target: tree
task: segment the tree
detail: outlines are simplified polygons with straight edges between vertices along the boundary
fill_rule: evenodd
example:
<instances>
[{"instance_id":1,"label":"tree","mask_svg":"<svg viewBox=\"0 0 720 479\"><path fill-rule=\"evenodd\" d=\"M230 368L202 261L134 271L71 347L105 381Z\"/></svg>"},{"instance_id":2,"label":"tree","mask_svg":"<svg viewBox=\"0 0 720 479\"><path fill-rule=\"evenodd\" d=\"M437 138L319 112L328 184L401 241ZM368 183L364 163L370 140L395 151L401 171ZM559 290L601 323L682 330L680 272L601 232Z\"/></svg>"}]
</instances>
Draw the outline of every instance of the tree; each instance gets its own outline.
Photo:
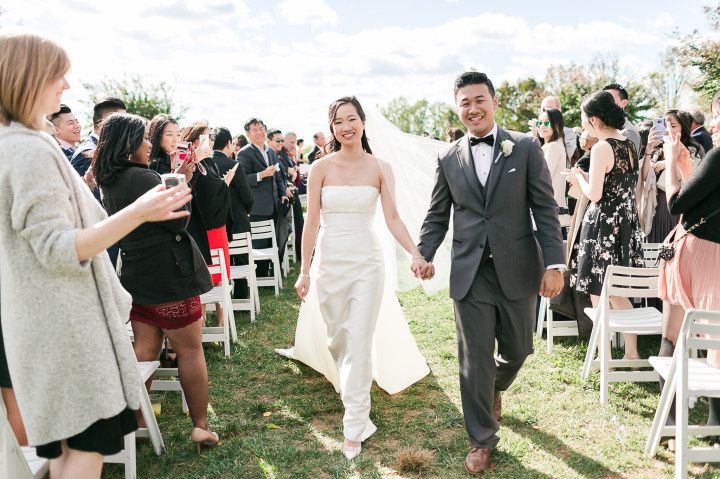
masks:
<instances>
[{"instance_id":1,"label":"tree","mask_svg":"<svg viewBox=\"0 0 720 479\"><path fill-rule=\"evenodd\" d=\"M655 98L658 105L658 115L668 110L678 108L683 95L691 86L692 74L691 69L678 53L678 48L670 47L661 56L660 61L661 69L651 73L648 77L649 83L655 94Z\"/></svg>"},{"instance_id":2,"label":"tree","mask_svg":"<svg viewBox=\"0 0 720 479\"><path fill-rule=\"evenodd\" d=\"M711 99L720 89L720 40L706 39L698 39L698 30L680 39L683 46L678 50L686 64L697 68L699 74L692 87L706 99ZM704 9L712 29L716 32L720 32L720 5L713 8L705 6Z\"/></svg>"},{"instance_id":3,"label":"tree","mask_svg":"<svg viewBox=\"0 0 720 479\"><path fill-rule=\"evenodd\" d=\"M426 99L419 100L412 104L403 96L390 101L387 105L379 108L383 115L400 129L405 132L417 135L423 135L427 134L433 137L443 139L448 129L456 127L461 128L462 126L454 109L451 105L442 102L430 103Z\"/></svg>"},{"instance_id":4,"label":"tree","mask_svg":"<svg viewBox=\"0 0 720 479\"><path fill-rule=\"evenodd\" d=\"M656 106L656 101L647 85L630 80L623 82L622 78L628 75L620 68L618 57L614 56L597 56L587 65L580 65L576 64L549 66L544 83L545 88L549 93L558 97L562 105L564 118L566 127L581 126L581 113L580 109L583 99L590 94L599 90L609 83L618 83L623 84L628 93L629 101L625 111L630 121L637 123L646 118L646 114Z\"/></svg>"},{"instance_id":5,"label":"tree","mask_svg":"<svg viewBox=\"0 0 720 479\"><path fill-rule=\"evenodd\" d=\"M90 105L94 105L98 101L107 97L117 97L125 102L128 112L150 119L161 113L169 114L178 120L187 111L186 107L175 103L174 94L174 88L164 81L157 83L148 83L139 75L118 79L111 79L103 80L97 83L82 83L88 92Z\"/></svg>"},{"instance_id":6,"label":"tree","mask_svg":"<svg viewBox=\"0 0 720 479\"><path fill-rule=\"evenodd\" d=\"M523 132L528 132L528 122L537 117L539 109L542 99L545 95L545 90L542 83L533 78L529 77L512 84L504 80L496 91L499 103L498 108L495 112L495 119L498 124L507 129Z\"/></svg>"}]
</instances>

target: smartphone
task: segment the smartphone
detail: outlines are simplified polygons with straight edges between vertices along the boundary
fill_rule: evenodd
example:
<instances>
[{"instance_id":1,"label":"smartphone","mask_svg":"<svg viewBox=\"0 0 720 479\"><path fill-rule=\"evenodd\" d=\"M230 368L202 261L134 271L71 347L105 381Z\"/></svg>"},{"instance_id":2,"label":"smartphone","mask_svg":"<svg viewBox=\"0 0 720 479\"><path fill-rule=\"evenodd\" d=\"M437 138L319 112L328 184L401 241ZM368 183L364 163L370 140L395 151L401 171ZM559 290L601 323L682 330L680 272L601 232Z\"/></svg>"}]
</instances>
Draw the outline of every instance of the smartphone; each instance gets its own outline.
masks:
<instances>
[{"instance_id":1,"label":"smartphone","mask_svg":"<svg viewBox=\"0 0 720 479\"><path fill-rule=\"evenodd\" d=\"M210 145L209 135L208 134L204 134L199 136L200 142L200 147L205 146L209 147Z\"/></svg>"},{"instance_id":2,"label":"smartphone","mask_svg":"<svg viewBox=\"0 0 720 479\"><path fill-rule=\"evenodd\" d=\"M161 174L161 180L166 189L168 189L182 184L186 184L186 178L184 174L176 173Z\"/></svg>"},{"instance_id":3,"label":"smartphone","mask_svg":"<svg viewBox=\"0 0 720 479\"><path fill-rule=\"evenodd\" d=\"M653 126L656 130L658 133L660 137L664 136L666 132L666 122L664 117L660 118L657 118L653 120Z\"/></svg>"}]
</instances>

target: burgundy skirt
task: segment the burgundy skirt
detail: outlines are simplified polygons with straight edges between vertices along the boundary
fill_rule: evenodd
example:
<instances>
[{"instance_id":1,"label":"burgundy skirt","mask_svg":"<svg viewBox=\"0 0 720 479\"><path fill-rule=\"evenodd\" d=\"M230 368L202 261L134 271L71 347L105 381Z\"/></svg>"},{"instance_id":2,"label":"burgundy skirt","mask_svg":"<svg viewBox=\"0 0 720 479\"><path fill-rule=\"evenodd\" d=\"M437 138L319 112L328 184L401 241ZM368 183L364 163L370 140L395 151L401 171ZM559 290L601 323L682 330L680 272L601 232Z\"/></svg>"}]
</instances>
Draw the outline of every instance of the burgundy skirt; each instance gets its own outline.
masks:
<instances>
[{"instance_id":1,"label":"burgundy skirt","mask_svg":"<svg viewBox=\"0 0 720 479\"><path fill-rule=\"evenodd\" d=\"M187 299L159 304L133 304L130 314L130 321L139 321L163 329L177 329L182 328L202 318L202 308L199 295Z\"/></svg>"}]
</instances>

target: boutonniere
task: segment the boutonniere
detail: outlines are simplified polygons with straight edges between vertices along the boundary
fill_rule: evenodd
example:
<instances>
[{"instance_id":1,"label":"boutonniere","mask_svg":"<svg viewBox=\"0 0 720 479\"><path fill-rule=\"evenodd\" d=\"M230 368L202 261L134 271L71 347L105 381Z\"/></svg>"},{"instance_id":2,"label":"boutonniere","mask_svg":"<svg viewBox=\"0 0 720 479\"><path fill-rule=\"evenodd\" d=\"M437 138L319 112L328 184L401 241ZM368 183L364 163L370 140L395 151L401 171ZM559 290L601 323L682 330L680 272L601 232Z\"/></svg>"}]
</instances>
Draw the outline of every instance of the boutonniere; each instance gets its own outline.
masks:
<instances>
[{"instance_id":1,"label":"boutonniere","mask_svg":"<svg viewBox=\"0 0 720 479\"><path fill-rule=\"evenodd\" d=\"M507 156L511 155L515 144L511 140L507 139L501 142L501 150L503 155L507 157Z\"/></svg>"}]
</instances>

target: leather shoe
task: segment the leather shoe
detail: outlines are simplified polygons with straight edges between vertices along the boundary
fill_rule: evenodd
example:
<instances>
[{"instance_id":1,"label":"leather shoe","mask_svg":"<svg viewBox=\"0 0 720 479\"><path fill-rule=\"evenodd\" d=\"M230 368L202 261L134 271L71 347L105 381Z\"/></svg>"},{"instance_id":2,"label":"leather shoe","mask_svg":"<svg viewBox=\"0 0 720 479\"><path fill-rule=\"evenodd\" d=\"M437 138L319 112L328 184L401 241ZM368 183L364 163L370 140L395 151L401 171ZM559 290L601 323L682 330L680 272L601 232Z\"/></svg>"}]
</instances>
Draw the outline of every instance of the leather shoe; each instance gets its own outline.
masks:
<instances>
[{"instance_id":1,"label":"leather shoe","mask_svg":"<svg viewBox=\"0 0 720 479\"><path fill-rule=\"evenodd\" d=\"M468 473L478 475L491 468L490 459L491 449L485 448L472 448L464 460L464 467Z\"/></svg>"},{"instance_id":2,"label":"leather shoe","mask_svg":"<svg viewBox=\"0 0 720 479\"><path fill-rule=\"evenodd\" d=\"M495 392L492 408L492 414L498 425L501 421L502 417L502 401L500 392Z\"/></svg>"}]
</instances>

